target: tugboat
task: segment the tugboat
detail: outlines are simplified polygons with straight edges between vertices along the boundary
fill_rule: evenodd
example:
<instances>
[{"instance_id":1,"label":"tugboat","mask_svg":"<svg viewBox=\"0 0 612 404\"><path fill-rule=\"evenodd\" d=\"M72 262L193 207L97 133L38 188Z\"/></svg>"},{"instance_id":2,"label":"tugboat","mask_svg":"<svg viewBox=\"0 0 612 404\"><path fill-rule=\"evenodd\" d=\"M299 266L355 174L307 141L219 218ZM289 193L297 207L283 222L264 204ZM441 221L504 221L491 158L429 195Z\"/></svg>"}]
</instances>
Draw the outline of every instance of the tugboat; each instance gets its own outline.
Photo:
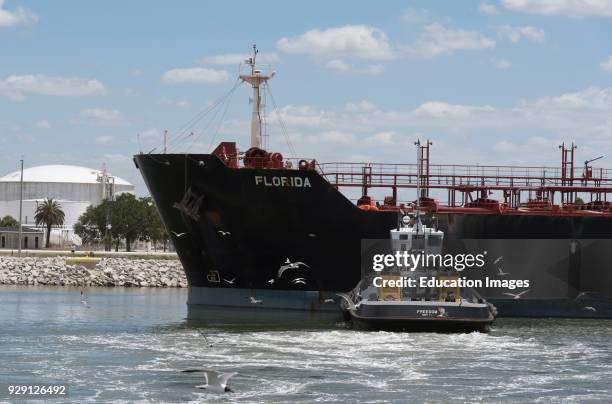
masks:
<instances>
[{"instance_id":1,"label":"tugboat","mask_svg":"<svg viewBox=\"0 0 612 404\"><path fill-rule=\"evenodd\" d=\"M404 267L395 267L379 272L372 271L364 275L355 288L348 294L339 294L344 300L342 306L347 317L355 328L364 329L400 331L467 332L478 331L488 333L498 311L472 288L461 288L457 286L459 277L454 269L447 269L440 266L429 266L424 263L411 270ZM444 233L436 228L426 226L422 223L417 199L414 218L407 215L403 216L398 227L390 230L391 245L393 252L407 252L413 255L441 254L444 237ZM433 278L453 287L420 287L419 281L421 277ZM405 287L411 284L416 286Z\"/></svg>"}]
</instances>

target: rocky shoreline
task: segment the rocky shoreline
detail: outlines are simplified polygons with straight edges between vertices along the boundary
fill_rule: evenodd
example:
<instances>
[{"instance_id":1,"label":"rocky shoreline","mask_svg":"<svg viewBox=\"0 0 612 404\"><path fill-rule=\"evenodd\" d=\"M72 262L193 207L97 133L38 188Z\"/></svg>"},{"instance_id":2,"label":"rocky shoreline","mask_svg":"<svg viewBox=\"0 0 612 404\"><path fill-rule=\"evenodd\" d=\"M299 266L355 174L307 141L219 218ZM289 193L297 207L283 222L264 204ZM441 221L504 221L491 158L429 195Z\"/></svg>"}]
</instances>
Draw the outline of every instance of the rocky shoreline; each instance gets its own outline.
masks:
<instances>
[{"instance_id":1,"label":"rocky shoreline","mask_svg":"<svg viewBox=\"0 0 612 404\"><path fill-rule=\"evenodd\" d=\"M116 258L102 258L98 261L82 259L82 262L69 257L18 257L0 256L0 284L9 285L43 285L66 286L108 286L131 287L187 287L187 281L180 262L175 260L138 259Z\"/></svg>"}]
</instances>

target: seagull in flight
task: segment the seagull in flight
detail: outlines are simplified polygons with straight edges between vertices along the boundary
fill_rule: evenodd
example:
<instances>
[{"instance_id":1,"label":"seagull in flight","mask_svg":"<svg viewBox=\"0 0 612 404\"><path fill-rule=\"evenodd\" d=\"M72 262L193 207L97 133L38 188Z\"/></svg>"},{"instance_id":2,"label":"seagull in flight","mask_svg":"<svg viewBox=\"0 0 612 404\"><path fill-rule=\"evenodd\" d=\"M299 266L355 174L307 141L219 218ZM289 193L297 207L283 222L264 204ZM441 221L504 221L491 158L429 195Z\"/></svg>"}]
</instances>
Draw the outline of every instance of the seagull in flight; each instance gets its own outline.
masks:
<instances>
[{"instance_id":1,"label":"seagull in flight","mask_svg":"<svg viewBox=\"0 0 612 404\"><path fill-rule=\"evenodd\" d=\"M353 302L348 296L348 295L341 293L337 293L336 295L340 297L346 301L348 305L349 310L353 310L356 309L356 305Z\"/></svg>"},{"instance_id":2,"label":"seagull in flight","mask_svg":"<svg viewBox=\"0 0 612 404\"><path fill-rule=\"evenodd\" d=\"M591 311L593 312L597 312L596 308L595 308L591 306L587 306L582 308L585 310Z\"/></svg>"},{"instance_id":3,"label":"seagull in flight","mask_svg":"<svg viewBox=\"0 0 612 404\"><path fill-rule=\"evenodd\" d=\"M207 335L202 331L200 330L198 330L198 333L202 336L203 336L206 342L209 346L209 347L213 347L213 344L209 342Z\"/></svg>"},{"instance_id":4,"label":"seagull in flight","mask_svg":"<svg viewBox=\"0 0 612 404\"><path fill-rule=\"evenodd\" d=\"M496 268L498 269L498 275L501 276L509 275L509 273L503 271L501 267Z\"/></svg>"},{"instance_id":5,"label":"seagull in flight","mask_svg":"<svg viewBox=\"0 0 612 404\"><path fill-rule=\"evenodd\" d=\"M268 282L270 285L274 284L274 279L272 278L273 279L269 279Z\"/></svg>"},{"instance_id":6,"label":"seagull in flight","mask_svg":"<svg viewBox=\"0 0 612 404\"><path fill-rule=\"evenodd\" d=\"M253 304L262 304L262 300L254 298L253 296L250 296L250 303Z\"/></svg>"},{"instance_id":7,"label":"seagull in flight","mask_svg":"<svg viewBox=\"0 0 612 404\"><path fill-rule=\"evenodd\" d=\"M187 234L186 232L178 233L174 232L176 231L171 231L172 235L173 234L178 238L179 238Z\"/></svg>"},{"instance_id":8,"label":"seagull in flight","mask_svg":"<svg viewBox=\"0 0 612 404\"><path fill-rule=\"evenodd\" d=\"M327 298L329 299L325 299L324 302L325 303L335 303L335 300L331 298Z\"/></svg>"},{"instance_id":9,"label":"seagull in flight","mask_svg":"<svg viewBox=\"0 0 612 404\"><path fill-rule=\"evenodd\" d=\"M493 263L496 264L502 260L503 260L503 256L499 256L501 257L496 258Z\"/></svg>"},{"instance_id":10,"label":"seagull in flight","mask_svg":"<svg viewBox=\"0 0 612 404\"><path fill-rule=\"evenodd\" d=\"M187 373L204 372L204 376L205 384L194 386L197 388L202 389L206 389L211 391L220 393L229 392L233 392L228 385L229 379L233 377L238 374L237 372L225 373L221 373L209 370L192 369L188 369L181 372Z\"/></svg>"},{"instance_id":11,"label":"seagull in flight","mask_svg":"<svg viewBox=\"0 0 612 404\"><path fill-rule=\"evenodd\" d=\"M296 262L290 262L289 258L288 257L284 265L279 268L277 277L280 278L284 272L288 269L297 269L301 266L303 266L307 268L307 269L311 269L308 265L303 262L300 261Z\"/></svg>"},{"instance_id":12,"label":"seagull in flight","mask_svg":"<svg viewBox=\"0 0 612 404\"><path fill-rule=\"evenodd\" d=\"M85 294L81 289L81 304L86 307L88 308L92 307L87 302L87 297L86 299Z\"/></svg>"},{"instance_id":13,"label":"seagull in flight","mask_svg":"<svg viewBox=\"0 0 612 404\"><path fill-rule=\"evenodd\" d=\"M232 234L228 231L227 231L220 230L216 232L218 233L222 236L230 235Z\"/></svg>"},{"instance_id":14,"label":"seagull in flight","mask_svg":"<svg viewBox=\"0 0 612 404\"><path fill-rule=\"evenodd\" d=\"M576 296L575 300L577 300L581 298L589 295L594 292L587 291L583 291L585 292L581 292Z\"/></svg>"},{"instance_id":15,"label":"seagull in flight","mask_svg":"<svg viewBox=\"0 0 612 404\"><path fill-rule=\"evenodd\" d=\"M301 284L306 285L306 283L305 278L297 278L293 279L292 283L295 284Z\"/></svg>"},{"instance_id":16,"label":"seagull in flight","mask_svg":"<svg viewBox=\"0 0 612 404\"><path fill-rule=\"evenodd\" d=\"M232 280L228 280L224 278L222 279L227 283L231 285L235 283L234 282L236 278L230 279Z\"/></svg>"},{"instance_id":17,"label":"seagull in flight","mask_svg":"<svg viewBox=\"0 0 612 404\"><path fill-rule=\"evenodd\" d=\"M512 296L514 300L516 300L520 299L522 295L530 291L530 289L527 289L517 294L511 293L502 293L505 295Z\"/></svg>"}]
</instances>

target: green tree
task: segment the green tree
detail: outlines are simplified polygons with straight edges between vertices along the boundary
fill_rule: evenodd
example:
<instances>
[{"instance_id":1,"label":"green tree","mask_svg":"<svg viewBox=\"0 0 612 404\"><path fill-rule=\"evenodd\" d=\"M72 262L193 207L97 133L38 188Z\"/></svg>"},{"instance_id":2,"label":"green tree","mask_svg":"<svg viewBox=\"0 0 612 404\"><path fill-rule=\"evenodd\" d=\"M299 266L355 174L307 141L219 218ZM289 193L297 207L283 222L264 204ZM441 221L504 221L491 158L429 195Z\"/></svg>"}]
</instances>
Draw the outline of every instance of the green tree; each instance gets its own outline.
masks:
<instances>
[{"instance_id":1,"label":"green tree","mask_svg":"<svg viewBox=\"0 0 612 404\"><path fill-rule=\"evenodd\" d=\"M111 217L112 233L115 244L115 250L118 251L119 244L121 240L125 240L126 246L126 251L131 251L131 243L136 240L142 237L145 226L145 216L142 203L136 199L134 195L127 193L123 193L111 202Z\"/></svg>"},{"instance_id":2,"label":"green tree","mask_svg":"<svg viewBox=\"0 0 612 404\"><path fill-rule=\"evenodd\" d=\"M84 213L79 218L73 227L76 234L81 238L84 243L89 244L96 243L102 241L106 222L105 209L99 207L102 205L94 206L93 205L88 207Z\"/></svg>"},{"instance_id":3,"label":"green tree","mask_svg":"<svg viewBox=\"0 0 612 404\"><path fill-rule=\"evenodd\" d=\"M19 223L16 219L9 215L7 215L0 219L0 227L18 227Z\"/></svg>"},{"instance_id":4,"label":"green tree","mask_svg":"<svg viewBox=\"0 0 612 404\"><path fill-rule=\"evenodd\" d=\"M163 245L164 252L166 250L166 246L169 236L161 221L158 211L151 197L144 197L139 199L142 206L144 217L144 226L141 234L140 239L144 241L149 241L156 245L161 242Z\"/></svg>"},{"instance_id":5,"label":"green tree","mask_svg":"<svg viewBox=\"0 0 612 404\"><path fill-rule=\"evenodd\" d=\"M52 198L46 198L41 204L37 206L34 217L37 226L43 225L47 228L46 248L49 248L50 242L50 234L53 226L60 226L64 224L65 214L62 209L60 204Z\"/></svg>"}]
</instances>

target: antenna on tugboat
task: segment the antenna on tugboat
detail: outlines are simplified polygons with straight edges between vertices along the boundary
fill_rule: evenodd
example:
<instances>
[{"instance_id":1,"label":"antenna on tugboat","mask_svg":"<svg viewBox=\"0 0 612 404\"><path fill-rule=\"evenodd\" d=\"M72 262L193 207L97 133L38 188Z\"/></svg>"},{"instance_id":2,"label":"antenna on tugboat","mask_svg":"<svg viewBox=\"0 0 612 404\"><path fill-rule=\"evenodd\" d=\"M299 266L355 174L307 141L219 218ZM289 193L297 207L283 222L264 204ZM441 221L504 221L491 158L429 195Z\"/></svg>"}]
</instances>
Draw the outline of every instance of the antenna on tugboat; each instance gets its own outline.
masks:
<instances>
[{"instance_id":1,"label":"antenna on tugboat","mask_svg":"<svg viewBox=\"0 0 612 404\"><path fill-rule=\"evenodd\" d=\"M421 147L420 139L416 139L418 140L414 143L416 147L417 153L417 175L416 179L417 183L416 191L417 189L416 212L415 223L416 229L416 233L419 234L420 230L420 198L421 192L420 188L421 178L421 155L420 151Z\"/></svg>"},{"instance_id":2,"label":"antenna on tugboat","mask_svg":"<svg viewBox=\"0 0 612 404\"><path fill-rule=\"evenodd\" d=\"M262 148L262 126L261 109L260 84L265 83L274 76L274 74L266 75L262 75L261 71L256 68L256 58L259 51L258 50L255 44L253 46L253 56L246 60L245 63L251 67L251 72L247 75L240 75L240 79L245 82L248 82L253 88L253 97L252 95L253 105L251 123L251 148Z\"/></svg>"}]
</instances>

